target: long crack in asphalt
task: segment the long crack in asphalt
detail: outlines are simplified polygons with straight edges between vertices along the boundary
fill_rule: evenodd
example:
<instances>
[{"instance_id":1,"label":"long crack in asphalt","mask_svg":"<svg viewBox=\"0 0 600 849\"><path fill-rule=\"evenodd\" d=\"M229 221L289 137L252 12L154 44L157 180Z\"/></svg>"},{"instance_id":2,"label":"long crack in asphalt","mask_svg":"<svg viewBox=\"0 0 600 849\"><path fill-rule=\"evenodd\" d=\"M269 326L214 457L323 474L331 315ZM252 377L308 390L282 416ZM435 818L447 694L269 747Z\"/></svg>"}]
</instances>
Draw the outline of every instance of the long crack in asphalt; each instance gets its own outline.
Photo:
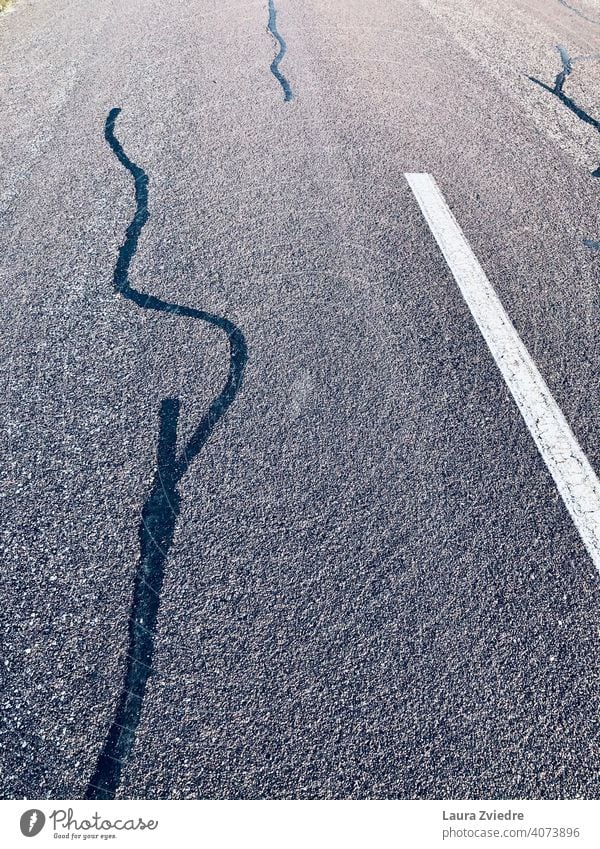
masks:
<instances>
[{"instance_id":1,"label":"long crack in asphalt","mask_svg":"<svg viewBox=\"0 0 600 849\"><path fill-rule=\"evenodd\" d=\"M115 291L142 308L203 321L225 332L229 343L229 370L226 382L178 456L177 453L177 431L180 408L180 399L167 398L162 401L159 413L159 434L155 474L150 491L142 510L139 531L140 556L136 571L129 623L127 661L123 684L114 719L109 729L93 775L86 792L87 799L113 799L121 780L122 767L131 752L140 718L146 685L152 669L155 633L165 565L173 539L182 500L177 486L233 402L241 386L248 355L246 342L242 331L230 320L204 311L167 302L133 288L129 285L129 267L136 252L141 231L148 219L148 178L145 172L128 158L114 133L116 121L121 109L111 109L105 127L105 138L118 160L133 176L135 188L136 212L127 229L125 240L119 251L113 279Z\"/></svg>"}]
</instances>

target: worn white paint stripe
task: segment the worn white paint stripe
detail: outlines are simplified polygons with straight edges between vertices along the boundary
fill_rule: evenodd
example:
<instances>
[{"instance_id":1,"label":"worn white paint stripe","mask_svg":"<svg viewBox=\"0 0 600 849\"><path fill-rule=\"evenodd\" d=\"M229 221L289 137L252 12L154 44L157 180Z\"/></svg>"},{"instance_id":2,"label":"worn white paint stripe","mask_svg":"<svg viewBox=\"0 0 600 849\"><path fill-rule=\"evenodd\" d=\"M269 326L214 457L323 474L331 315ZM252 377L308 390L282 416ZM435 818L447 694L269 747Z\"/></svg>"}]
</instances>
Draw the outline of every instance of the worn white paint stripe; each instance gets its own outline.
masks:
<instances>
[{"instance_id":1,"label":"worn white paint stripe","mask_svg":"<svg viewBox=\"0 0 600 849\"><path fill-rule=\"evenodd\" d=\"M434 180L430 174L405 174L406 178L471 312L515 400L529 430L588 551L596 567L600 572L600 482L578 443L570 427L510 320Z\"/></svg>"}]
</instances>

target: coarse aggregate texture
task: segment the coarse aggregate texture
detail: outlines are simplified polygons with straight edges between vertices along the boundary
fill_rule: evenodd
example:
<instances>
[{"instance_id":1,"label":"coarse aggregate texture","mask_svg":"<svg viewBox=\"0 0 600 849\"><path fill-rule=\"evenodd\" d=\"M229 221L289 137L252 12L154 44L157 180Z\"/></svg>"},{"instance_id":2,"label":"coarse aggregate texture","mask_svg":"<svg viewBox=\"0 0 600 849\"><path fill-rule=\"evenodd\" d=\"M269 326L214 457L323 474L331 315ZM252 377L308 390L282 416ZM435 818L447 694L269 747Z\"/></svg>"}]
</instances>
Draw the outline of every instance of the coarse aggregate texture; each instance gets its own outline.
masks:
<instances>
[{"instance_id":1,"label":"coarse aggregate texture","mask_svg":"<svg viewBox=\"0 0 600 849\"><path fill-rule=\"evenodd\" d=\"M185 445L226 381L230 358L226 334L204 322L142 308L113 289L114 266L136 208L132 179L104 138L107 115L119 107L118 140L149 181L148 214L129 271L130 287L160 300L225 317L241 330L249 348L243 386L178 485L178 515L165 564L153 641L153 657L133 744L122 766L116 796L123 798L597 798L600 791L598 575L409 190L404 172L431 172L594 468L600 471L600 310L598 182L600 135L554 92L566 49L573 66L561 89L583 112L599 121L600 19L599 2L423 0L275 0L277 29L287 48L277 67L291 89L289 100L271 69L280 48L269 31L268 0L142 0L21 0L0 23L0 225L4 236L0 264L3 459L0 480L2 518L0 792L4 798L84 797L123 693L133 590L140 559L140 519L155 482L163 400L178 401L177 446Z\"/></svg>"}]
</instances>

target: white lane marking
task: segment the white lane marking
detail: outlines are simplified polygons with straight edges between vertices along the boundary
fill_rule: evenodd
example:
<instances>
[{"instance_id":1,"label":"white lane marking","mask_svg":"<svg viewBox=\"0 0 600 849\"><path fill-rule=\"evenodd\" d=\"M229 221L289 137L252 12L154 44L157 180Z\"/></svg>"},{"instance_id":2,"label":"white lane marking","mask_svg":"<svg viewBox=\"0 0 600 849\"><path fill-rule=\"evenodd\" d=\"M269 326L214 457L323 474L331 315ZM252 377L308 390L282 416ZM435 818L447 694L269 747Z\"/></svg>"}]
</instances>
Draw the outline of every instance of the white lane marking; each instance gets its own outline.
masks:
<instances>
[{"instance_id":1,"label":"white lane marking","mask_svg":"<svg viewBox=\"0 0 600 849\"><path fill-rule=\"evenodd\" d=\"M586 547L596 567L600 572L600 482L578 443L569 425L525 347L479 263L432 176L424 172L405 176L470 310L515 400L529 430Z\"/></svg>"}]
</instances>

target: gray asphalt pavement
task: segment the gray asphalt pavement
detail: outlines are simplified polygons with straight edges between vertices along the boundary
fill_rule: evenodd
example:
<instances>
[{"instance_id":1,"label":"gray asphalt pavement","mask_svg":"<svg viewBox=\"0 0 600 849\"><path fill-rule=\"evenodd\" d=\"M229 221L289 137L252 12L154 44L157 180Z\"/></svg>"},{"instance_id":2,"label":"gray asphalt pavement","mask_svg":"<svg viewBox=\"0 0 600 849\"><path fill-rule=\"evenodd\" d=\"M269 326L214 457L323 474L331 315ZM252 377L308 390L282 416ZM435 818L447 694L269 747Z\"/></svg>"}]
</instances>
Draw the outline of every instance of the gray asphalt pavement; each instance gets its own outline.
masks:
<instances>
[{"instance_id":1,"label":"gray asphalt pavement","mask_svg":"<svg viewBox=\"0 0 600 849\"><path fill-rule=\"evenodd\" d=\"M269 29L269 1L19 0L0 20L0 267L3 425L0 716L0 794L5 798L76 798L109 792L105 756L128 681L140 710L126 704L130 725L113 791L121 798L595 798L600 794L599 667L599 576L403 177L406 172L431 172L597 474L600 470L600 221L596 169L600 168L600 1L274 0L276 39ZM231 321L246 339L248 358L229 405L208 422L205 442L177 481L164 482L222 394L233 359L231 334L197 311ZM144 521L172 518L173 533L144 559ZM121 246L129 251L128 280L114 271ZM131 624L150 624L151 657ZM172 505L151 511L158 480ZM553 87L567 55L570 68L560 97ZM112 147L104 124L118 107ZM180 404L170 426L164 400ZM149 220L143 222L145 174ZM139 613L155 597L155 613Z\"/></svg>"}]
</instances>

